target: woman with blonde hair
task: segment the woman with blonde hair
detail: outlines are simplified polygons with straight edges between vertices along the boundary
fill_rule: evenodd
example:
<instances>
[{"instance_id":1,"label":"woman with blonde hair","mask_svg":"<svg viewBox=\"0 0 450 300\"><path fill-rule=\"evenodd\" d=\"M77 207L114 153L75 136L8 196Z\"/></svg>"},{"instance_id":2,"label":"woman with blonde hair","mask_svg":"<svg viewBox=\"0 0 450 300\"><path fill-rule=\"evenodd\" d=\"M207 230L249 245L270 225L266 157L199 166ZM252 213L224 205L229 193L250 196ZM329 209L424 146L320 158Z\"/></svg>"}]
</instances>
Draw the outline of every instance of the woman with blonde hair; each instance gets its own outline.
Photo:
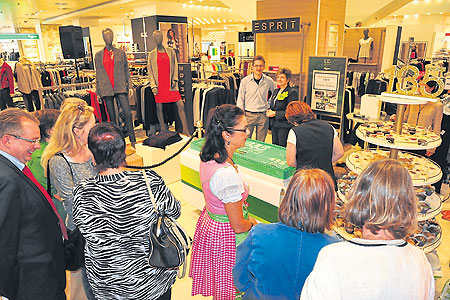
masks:
<instances>
[{"instance_id":1,"label":"woman with blonde hair","mask_svg":"<svg viewBox=\"0 0 450 300\"><path fill-rule=\"evenodd\" d=\"M430 300L434 299L434 280L432 270L422 250L406 242L404 238L415 231L417 227L417 199L414 192L411 178L407 170L397 161L390 159L386 159L374 163L364 170L358 178L350 194L349 201L345 208L345 214L348 220L355 225L363 228L362 238L355 238L347 242L338 243L324 247L320 252L313 270L306 281L300 299L364 299L368 300L405 299Z\"/></svg>"},{"instance_id":2,"label":"woman with blonde hair","mask_svg":"<svg viewBox=\"0 0 450 300\"><path fill-rule=\"evenodd\" d=\"M61 113L55 124L53 132L48 144L42 156L41 163L47 175L47 167L49 169L51 185L55 187L58 194L62 200L65 209L67 213L66 225L69 230L74 230L75 226L73 222L73 188L82 180L95 176L97 173L93 165L93 156L87 145L89 131L95 124L95 118L93 112L93 108L87 105L86 101L76 98L67 98L61 107ZM69 289L70 299L85 299L81 282L83 278L83 285L88 299L94 299L85 275L85 271L83 269L83 277L80 271L71 272L71 283Z\"/></svg>"}]
</instances>

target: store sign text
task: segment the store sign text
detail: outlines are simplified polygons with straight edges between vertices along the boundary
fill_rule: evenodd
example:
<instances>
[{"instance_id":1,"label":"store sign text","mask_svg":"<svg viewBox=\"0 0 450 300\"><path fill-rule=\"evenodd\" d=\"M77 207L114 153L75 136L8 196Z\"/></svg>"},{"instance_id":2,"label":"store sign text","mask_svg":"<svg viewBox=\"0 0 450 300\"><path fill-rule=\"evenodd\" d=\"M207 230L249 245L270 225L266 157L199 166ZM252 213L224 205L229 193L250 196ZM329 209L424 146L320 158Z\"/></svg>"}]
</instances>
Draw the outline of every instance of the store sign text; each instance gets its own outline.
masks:
<instances>
[{"instance_id":1,"label":"store sign text","mask_svg":"<svg viewBox=\"0 0 450 300\"><path fill-rule=\"evenodd\" d=\"M255 33L264 33L287 32L300 32L300 16L295 18L270 19L266 20L256 20L252 21L252 31Z\"/></svg>"},{"instance_id":2,"label":"store sign text","mask_svg":"<svg viewBox=\"0 0 450 300\"><path fill-rule=\"evenodd\" d=\"M17 33L13 33L9 34L0 34L0 40L37 40L39 39L39 35L37 34Z\"/></svg>"}]
</instances>

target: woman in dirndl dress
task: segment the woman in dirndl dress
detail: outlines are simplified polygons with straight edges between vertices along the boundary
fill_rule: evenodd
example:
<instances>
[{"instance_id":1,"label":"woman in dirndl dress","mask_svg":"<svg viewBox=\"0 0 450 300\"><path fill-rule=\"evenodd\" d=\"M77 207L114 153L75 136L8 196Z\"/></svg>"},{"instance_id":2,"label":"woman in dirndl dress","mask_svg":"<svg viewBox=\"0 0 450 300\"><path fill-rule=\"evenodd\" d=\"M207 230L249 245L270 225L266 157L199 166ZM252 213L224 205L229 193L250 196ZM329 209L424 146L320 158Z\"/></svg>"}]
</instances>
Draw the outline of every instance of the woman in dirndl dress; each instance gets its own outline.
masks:
<instances>
[{"instance_id":1,"label":"woman in dirndl dress","mask_svg":"<svg viewBox=\"0 0 450 300\"><path fill-rule=\"evenodd\" d=\"M200 166L200 179L206 204L198 220L194 237L189 275L193 280L192 295L212 296L216 299L224 300L235 299L236 289L233 283L232 270L235 263L236 251L236 246L243 241L250 230L257 221L248 216L246 199L248 195L248 187L243 181L232 158L235 150L244 146L249 132L243 110L234 105L226 104L210 110L206 128L205 143L200 154L201 161Z\"/></svg>"}]
</instances>

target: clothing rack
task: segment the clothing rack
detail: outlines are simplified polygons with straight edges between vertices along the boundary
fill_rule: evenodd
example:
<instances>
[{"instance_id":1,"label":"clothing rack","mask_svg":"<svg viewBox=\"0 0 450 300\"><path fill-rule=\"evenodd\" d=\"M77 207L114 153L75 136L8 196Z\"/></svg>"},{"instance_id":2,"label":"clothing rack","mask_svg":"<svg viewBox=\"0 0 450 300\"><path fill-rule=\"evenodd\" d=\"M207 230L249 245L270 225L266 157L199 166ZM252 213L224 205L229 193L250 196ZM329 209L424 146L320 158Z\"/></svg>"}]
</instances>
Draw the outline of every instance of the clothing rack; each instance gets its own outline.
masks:
<instances>
[{"instance_id":1,"label":"clothing rack","mask_svg":"<svg viewBox=\"0 0 450 300\"><path fill-rule=\"evenodd\" d=\"M227 82L225 80L213 79L206 79L192 78L192 81L199 82L206 82L207 84L210 83L223 83Z\"/></svg>"},{"instance_id":2,"label":"clothing rack","mask_svg":"<svg viewBox=\"0 0 450 300\"><path fill-rule=\"evenodd\" d=\"M39 96L42 109L44 106L43 94L42 92L46 90L56 90L69 89L73 89L79 87L84 87L86 88L93 87L91 88L95 87L95 83L91 82L87 82L83 83L69 84L64 84L46 87L41 87L37 89L39 93Z\"/></svg>"}]
</instances>

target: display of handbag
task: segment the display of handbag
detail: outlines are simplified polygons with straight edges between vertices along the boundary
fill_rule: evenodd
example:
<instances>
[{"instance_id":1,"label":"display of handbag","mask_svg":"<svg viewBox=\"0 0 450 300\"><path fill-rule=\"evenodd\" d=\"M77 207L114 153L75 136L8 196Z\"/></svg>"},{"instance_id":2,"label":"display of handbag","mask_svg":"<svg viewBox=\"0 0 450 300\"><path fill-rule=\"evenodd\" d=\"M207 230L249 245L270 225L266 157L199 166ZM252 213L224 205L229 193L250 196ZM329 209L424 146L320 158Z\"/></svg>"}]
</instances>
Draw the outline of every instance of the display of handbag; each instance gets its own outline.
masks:
<instances>
[{"instance_id":1,"label":"display of handbag","mask_svg":"<svg viewBox=\"0 0 450 300\"><path fill-rule=\"evenodd\" d=\"M153 208L158 218L150 224L149 234L150 244L150 252L148 260L150 266L160 268L175 268L182 267L182 271L178 270L178 278L184 278L186 271L186 264L187 256L191 247L192 240L182 227L173 219L163 213L165 211L159 211L157 208L154 197L145 170L142 171L153 206Z\"/></svg>"}]
</instances>

